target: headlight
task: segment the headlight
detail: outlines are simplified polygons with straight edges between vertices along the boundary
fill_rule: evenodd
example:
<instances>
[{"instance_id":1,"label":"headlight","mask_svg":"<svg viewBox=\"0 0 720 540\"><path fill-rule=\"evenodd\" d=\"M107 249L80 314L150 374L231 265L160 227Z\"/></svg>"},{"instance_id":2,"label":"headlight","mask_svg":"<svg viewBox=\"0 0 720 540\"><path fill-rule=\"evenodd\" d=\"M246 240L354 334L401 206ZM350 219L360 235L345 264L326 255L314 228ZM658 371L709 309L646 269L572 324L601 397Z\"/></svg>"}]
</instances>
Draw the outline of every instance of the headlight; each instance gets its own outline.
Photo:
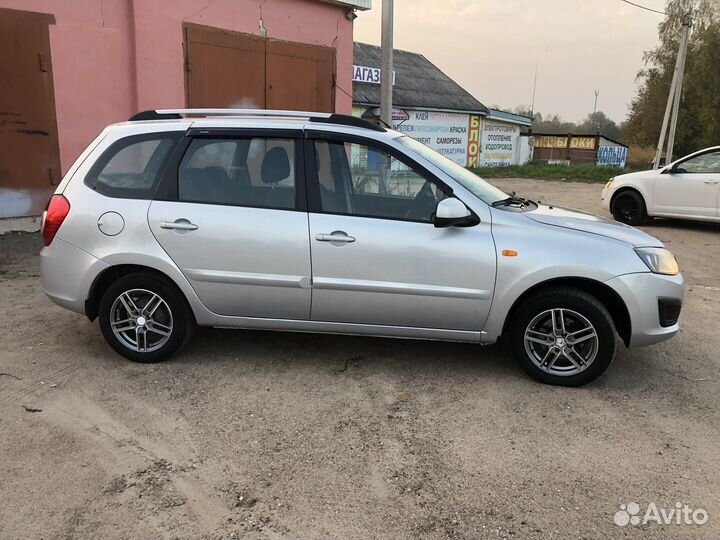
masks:
<instances>
[{"instance_id":1,"label":"headlight","mask_svg":"<svg viewBox=\"0 0 720 540\"><path fill-rule=\"evenodd\" d=\"M612 184L612 183L614 180L614 178L612 178L605 184L604 189L608 189Z\"/></svg>"},{"instance_id":2,"label":"headlight","mask_svg":"<svg viewBox=\"0 0 720 540\"><path fill-rule=\"evenodd\" d=\"M669 275L675 275L679 273L679 268L676 260L671 252L663 248L648 247L634 249L638 255L653 273Z\"/></svg>"}]
</instances>

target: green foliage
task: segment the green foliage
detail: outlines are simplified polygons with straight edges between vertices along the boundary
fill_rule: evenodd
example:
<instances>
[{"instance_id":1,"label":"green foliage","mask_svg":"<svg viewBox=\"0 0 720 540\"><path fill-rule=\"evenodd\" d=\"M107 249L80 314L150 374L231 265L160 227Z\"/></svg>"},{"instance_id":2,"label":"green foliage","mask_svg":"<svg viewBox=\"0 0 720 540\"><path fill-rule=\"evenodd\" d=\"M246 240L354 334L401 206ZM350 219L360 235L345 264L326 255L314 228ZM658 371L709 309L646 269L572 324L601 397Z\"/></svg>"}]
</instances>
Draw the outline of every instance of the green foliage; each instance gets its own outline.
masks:
<instances>
[{"instance_id":1,"label":"green foliage","mask_svg":"<svg viewBox=\"0 0 720 540\"><path fill-rule=\"evenodd\" d=\"M720 144L720 32L720 0L668 0L666 7L667 16L659 26L660 46L645 53L646 66L638 73L639 87L637 94L633 100L627 122L623 126L623 135L627 142L641 146L655 146L659 136L677 55L683 20L687 14L691 12L692 30L688 51L675 144L675 158L704 147Z\"/></svg>"},{"instance_id":2,"label":"green foliage","mask_svg":"<svg viewBox=\"0 0 720 540\"><path fill-rule=\"evenodd\" d=\"M470 169L476 174L484 178L524 178L592 183L606 182L612 177L629 171L616 167L601 167L594 165L550 165L529 163L525 165L504 167L484 167Z\"/></svg>"},{"instance_id":3,"label":"green foliage","mask_svg":"<svg viewBox=\"0 0 720 540\"><path fill-rule=\"evenodd\" d=\"M534 132L538 133L559 134L564 134L578 132L578 126L573 122L563 121L558 114L544 116L538 111L534 116L532 128Z\"/></svg>"},{"instance_id":4,"label":"green foliage","mask_svg":"<svg viewBox=\"0 0 720 540\"><path fill-rule=\"evenodd\" d=\"M578 127L579 129L578 133L594 133L598 132L607 137L614 140L620 140L622 136L621 131L617 124L612 120L602 111L596 111L598 112L589 114L583 122Z\"/></svg>"},{"instance_id":5,"label":"green foliage","mask_svg":"<svg viewBox=\"0 0 720 540\"><path fill-rule=\"evenodd\" d=\"M611 139L617 140L621 140L622 134L620 127L602 111L598 111L589 115L579 124L563 120L558 114L544 116L540 111L533 114L533 124L532 129L534 133L555 134L594 134L598 132ZM530 116L530 111L526 108L521 106L515 108L514 113Z\"/></svg>"}]
</instances>

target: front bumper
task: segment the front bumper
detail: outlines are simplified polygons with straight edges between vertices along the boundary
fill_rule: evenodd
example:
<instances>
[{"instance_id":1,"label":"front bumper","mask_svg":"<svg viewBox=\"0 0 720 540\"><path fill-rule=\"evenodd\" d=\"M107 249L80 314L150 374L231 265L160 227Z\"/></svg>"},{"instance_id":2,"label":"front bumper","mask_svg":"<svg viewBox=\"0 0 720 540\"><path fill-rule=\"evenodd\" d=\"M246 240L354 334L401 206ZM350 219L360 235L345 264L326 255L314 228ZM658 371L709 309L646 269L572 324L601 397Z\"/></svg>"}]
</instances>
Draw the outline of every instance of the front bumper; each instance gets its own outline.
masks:
<instances>
[{"instance_id":1,"label":"front bumper","mask_svg":"<svg viewBox=\"0 0 720 540\"><path fill-rule=\"evenodd\" d=\"M609 280L605 283L615 290L623 300L629 312L631 324L631 334L628 347L637 347L655 344L673 337L679 330L679 323L668 324L667 313L661 306L671 304L682 303L686 289L684 277L681 273L674 276L661 275L647 272L622 275Z\"/></svg>"},{"instance_id":2,"label":"front bumper","mask_svg":"<svg viewBox=\"0 0 720 540\"><path fill-rule=\"evenodd\" d=\"M613 190L609 188L604 188L601 193L601 207L607 211L610 211L610 198L611 200Z\"/></svg>"}]
</instances>

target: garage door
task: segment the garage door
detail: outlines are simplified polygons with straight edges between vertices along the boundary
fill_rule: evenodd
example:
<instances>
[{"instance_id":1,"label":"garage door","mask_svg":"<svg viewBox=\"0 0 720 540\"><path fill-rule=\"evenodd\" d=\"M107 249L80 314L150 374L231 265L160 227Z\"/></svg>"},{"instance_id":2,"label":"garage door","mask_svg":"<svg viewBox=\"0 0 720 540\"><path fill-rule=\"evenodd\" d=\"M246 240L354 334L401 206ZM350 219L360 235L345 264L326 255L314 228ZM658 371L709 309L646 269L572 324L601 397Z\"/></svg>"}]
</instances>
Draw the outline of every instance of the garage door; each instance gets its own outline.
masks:
<instances>
[{"instance_id":1,"label":"garage door","mask_svg":"<svg viewBox=\"0 0 720 540\"><path fill-rule=\"evenodd\" d=\"M41 214L54 186L60 180L60 167L48 25L54 23L53 17L49 15L4 9L0 9L0 142L0 218Z\"/></svg>"},{"instance_id":2,"label":"garage door","mask_svg":"<svg viewBox=\"0 0 720 540\"><path fill-rule=\"evenodd\" d=\"M189 107L221 107L287 109L329 112L334 112L334 92L335 52L333 48L279 41L210 27L187 24L185 28L187 102Z\"/></svg>"}]
</instances>

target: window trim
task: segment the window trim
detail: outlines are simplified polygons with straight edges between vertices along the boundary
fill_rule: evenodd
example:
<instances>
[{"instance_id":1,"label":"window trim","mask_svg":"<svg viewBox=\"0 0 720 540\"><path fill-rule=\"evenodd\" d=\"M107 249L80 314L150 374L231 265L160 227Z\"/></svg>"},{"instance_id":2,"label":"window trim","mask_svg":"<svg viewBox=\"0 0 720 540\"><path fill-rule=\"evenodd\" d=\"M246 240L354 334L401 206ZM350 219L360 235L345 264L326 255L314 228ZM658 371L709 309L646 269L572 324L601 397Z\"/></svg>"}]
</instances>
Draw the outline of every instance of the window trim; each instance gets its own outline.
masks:
<instances>
[{"instance_id":1,"label":"window trim","mask_svg":"<svg viewBox=\"0 0 720 540\"><path fill-rule=\"evenodd\" d=\"M308 212L321 214L405 222L433 225L433 220L429 221L395 217L387 217L355 213L346 213L326 211L322 209L321 200L319 176L314 157L315 149L315 141L321 141L357 144L377 149L388 154L398 160L428 181L434 184L449 197L455 197L453 189L440 179L432 172L408 155L382 141L352 134L311 130L306 130L305 158L306 168ZM474 211L469 208L470 212L474 215Z\"/></svg>"},{"instance_id":2,"label":"window trim","mask_svg":"<svg viewBox=\"0 0 720 540\"><path fill-rule=\"evenodd\" d=\"M129 135L116 140L107 147L93 164L84 178L84 184L96 192L108 197L115 198L149 200L154 199L157 192L165 177L168 165L170 164L180 142L183 137L183 131L163 131L157 132ZM173 143L161 163L152 185L148 188L115 188L99 182L99 175L107 165L118 153L132 145L148 141L160 141L169 139Z\"/></svg>"},{"instance_id":3,"label":"window trim","mask_svg":"<svg viewBox=\"0 0 720 540\"><path fill-rule=\"evenodd\" d=\"M300 212L307 212L306 179L306 169L303 145L303 130L288 129L252 128L189 128L185 134L184 138L177 146L168 164L156 193L155 200L191 204L245 208L251 208ZM188 150L194 139L222 139L233 140L254 138L277 139L285 139L294 141L295 203L293 208L234 204L215 202L180 200L179 195L179 168Z\"/></svg>"}]
</instances>

